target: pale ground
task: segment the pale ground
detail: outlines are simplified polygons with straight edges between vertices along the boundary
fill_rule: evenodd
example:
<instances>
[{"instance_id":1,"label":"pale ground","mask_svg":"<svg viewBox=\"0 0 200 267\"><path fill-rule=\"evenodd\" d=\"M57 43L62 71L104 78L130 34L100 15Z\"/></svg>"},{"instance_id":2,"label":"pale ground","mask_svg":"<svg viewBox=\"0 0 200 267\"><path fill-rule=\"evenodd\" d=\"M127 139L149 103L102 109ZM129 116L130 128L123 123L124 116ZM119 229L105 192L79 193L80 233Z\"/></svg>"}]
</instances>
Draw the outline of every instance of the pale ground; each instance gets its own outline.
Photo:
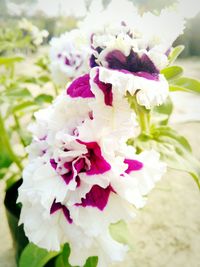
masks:
<instances>
[{"instance_id":1,"label":"pale ground","mask_svg":"<svg viewBox=\"0 0 200 267\"><path fill-rule=\"evenodd\" d=\"M195 183L189 175L179 172L170 170L163 178L149 196L148 203L144 209L139 212L137 217L130 227L131 233L130 238L132 239L133 249L127 257L126 261L118 266L123 267L200 267L200 194ZM0 267L16 267L13 254L12 245L8 228L5 218L5 214L2 202L4 196L3 191L4 184L0 181L0 202L1 200L0 213ZM200 160L200 151L199 147L200 139L200 123L188 123L176 126L180 133L186 136L190 141L194 149L194 152ZM200 76L200 63L195 61L182 62L188 68L187 75Z\"/></svg>"}]
</instances>

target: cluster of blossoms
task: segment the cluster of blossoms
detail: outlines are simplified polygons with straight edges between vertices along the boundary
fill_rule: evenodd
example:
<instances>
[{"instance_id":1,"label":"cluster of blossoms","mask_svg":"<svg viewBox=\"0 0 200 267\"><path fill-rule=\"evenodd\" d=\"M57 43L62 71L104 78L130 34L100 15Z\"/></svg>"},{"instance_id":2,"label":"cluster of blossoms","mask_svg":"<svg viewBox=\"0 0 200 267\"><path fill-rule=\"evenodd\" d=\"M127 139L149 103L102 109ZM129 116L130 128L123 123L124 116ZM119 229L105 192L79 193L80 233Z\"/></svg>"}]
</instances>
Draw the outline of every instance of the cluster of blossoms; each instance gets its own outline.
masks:
<instances>
[{"instance_id":1,"label":"cluster of blossoms","mask_svg":"<svg viewBox=\"0 0 200 267\"><path fill-rule=\"evenodd\" d=\"M19 190L19 200L23 204L20 221L24 224L24 230L30 241L49 250L60 250L60 246L65 243L69 243L71 250L69 261L73 265L83 266L87 258L91 256L98 256L98 267L108 267L111 263L123 260L128 247L112 239L108 226L121 220L128 222L135 217L135 209L142 208L145 204L147 195L166 170L165 164L161 162L159 153L152 150L137 153L134 147L127 144L127 140L138 135L139 129L135 112L131 107L128 101L128 96L135 97L137 104L149 109L164 102L168 95L168 84L160 70L168 64L168 54L171 47L165 42L143 34L142 27L138 27L140 31L133 27L126 12L120 16L120 23L113 18L112 28L109 23L112 2L105 12L105 25L91 25L92 31L88 33L85 29L91 19L91 13L80 26L80 30L76 30L66 34L59 39L52 40L52 46L51 55L53 59L51 67L59 78L58 70L73 80L64 92L56 98L51 106L36 113L36 123L29 128L33 134L32 144L28 147L29 157L29 163L23 174L23 183ZM128 6L129 14L135 14L135 10L129 2L121 1ZM136 25L140 25L141 19L137 14ZM120 2L115 0L115 5Z\"/></svg>"},{"instance_id":2,"label":"cluster of blossoms","mask_svg":"<svg viewBox=\"0 0 200 267\"><path fill-rule=\"evenodd\" d=\"M53 38L51 42L50 58L51 62L50 68L55 82L60 85L66 85L66 83L80 75L88 72L90 68L98 66L103 67L100 72L103 72L102 76L106 77L104 82L110 82L110 79L126 91L128 85L128 89L132 95L136 90L140 89L136 96L139 103L147 108L164 103L168 95L168 84L160 71L168 65L168 56L171 50L173 43L180 34L183 33L185 21L183 16L178 16L176 10L163 10L159 17L151 13L146 13L142 16L139 15L137 10L129 0L112 0L106 9L104 9L100 0L92 2L89 13L84 20L79 23L79 28L66 33L57 38ZM119 84L123 80L123 84Z\"/></svg>"},{"instance_id":3,"label":"cluster of blossoms","mask_svg":"<svg viewBox=\"0 0 200 267\"><path fill-rule=\"evenodd\" d=\"M30 240L39 246L51 250L59 250L61 244L68 242L71 248L70 261L72 265L83 266L87 258L91 256L99 256L98 266L106 267L113 262L123 260L127 247L112 239L109 232L109 225L122 220L127 222L134 217L134 206L139 209L145 205L145 197L154 186L155 182L160 179L165 170L165 164L160 162L158 153L154 151L147 151L137 154L134 148L126 144L127 139L137 134L135 116L126 99L118 95L111 84L99 81L99 69L94 68L90 74L83 75L72 82L64 93L57 98L51 106L36 113L36 123L31 128L34 138L28 149L30 160L29 165L25 168L23 176L24 181L19 191L19 201L23 203L21 218L26 234Z\"/></svg>"}]
</instances>

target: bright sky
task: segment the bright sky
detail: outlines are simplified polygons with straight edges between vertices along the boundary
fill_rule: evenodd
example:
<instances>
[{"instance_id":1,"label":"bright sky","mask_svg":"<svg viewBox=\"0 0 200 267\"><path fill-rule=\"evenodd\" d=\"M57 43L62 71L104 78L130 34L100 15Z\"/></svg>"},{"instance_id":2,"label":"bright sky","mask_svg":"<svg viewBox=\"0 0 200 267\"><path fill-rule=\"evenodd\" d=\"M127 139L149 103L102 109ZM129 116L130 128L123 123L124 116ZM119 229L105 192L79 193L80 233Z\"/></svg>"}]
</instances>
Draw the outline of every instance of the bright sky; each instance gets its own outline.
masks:
<instances>
[{"instance_id":1,"label":"bright sky","mask_svg":"<svg viewBox=\"0 0 200 267\"><path fill-rule=\"evenodd\" d=\"M179 0L178 7L179 10L181 15L186 18L191 18L196 16L200 11L200 0Z\"/></svg>"},{"instance_id":2,"label":"bright sky","mask_svg":"<svg viewBox=\"0 0 200 267\"><path fill-rule=\"evenodd\" d=\"M36 8L39 10L41 10L47 14L48 16L65 15L69 15L73 14L75 16L84 16L86 11L85 2L84 0L38 0L38 3Z\"/></svg>"},{"instance_id":3,"label":"bright sky","mask_svg":"<svg viewBox=\"0 0 200 267\"><path fill-rule=\"evenodd\" d=\"M46 15L52 17L62 15L60 16L65 16L72 15L78 17L84 16L86 12L86 5L85 5L89 0L37 0L37 3L30 7L30 5L25 2L22 4L16 4L11 1L13 0L7 0L7 5L9 10L11 14L15 15L19 15L23 12L27 13L27 15L32 15L38 11L42 11ZM196 15L200 10L200 0L179 0L177 7L179 11L179 12L183 17L190 18ZM96 2L96 0L92 1Z\"/></svg>"},{"instance_id":4,"label":"bright sky","mask_svg":"<svg viewBox=\"0 0 200 267\"><path fill-rule=\"evenodd\" d=\"M52 17L60 15L65 16L72 15L77 17L84 16L86 12L85 0L38 0L37 3L30 7L31 6L25 3L21 4L16 4L12 2L12 0L7 2L7 6L10 13L11 14L15 15L19 15L23 12L27 12L27 15L32 15L38 11L42 11L46 15Z\"/></svg>"}]
</instances>

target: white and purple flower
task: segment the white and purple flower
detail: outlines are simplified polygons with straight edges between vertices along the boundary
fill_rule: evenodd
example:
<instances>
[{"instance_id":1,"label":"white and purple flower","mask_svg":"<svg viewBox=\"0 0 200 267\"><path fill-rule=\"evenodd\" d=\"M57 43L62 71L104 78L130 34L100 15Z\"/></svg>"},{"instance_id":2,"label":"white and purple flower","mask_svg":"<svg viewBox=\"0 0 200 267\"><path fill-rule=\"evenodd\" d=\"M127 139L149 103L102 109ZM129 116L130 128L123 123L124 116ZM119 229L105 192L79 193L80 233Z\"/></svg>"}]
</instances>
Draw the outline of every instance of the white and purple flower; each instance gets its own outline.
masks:
<instances>
[{"instance_id":1,"label":"white and purple flower","mask_svg":"<svg viewBox=\"0 0 200 267\"><path fill-rule=\"evenodd\" d=\"M68 81L88 72L90 68L97 67L120 72L124 74L115 73L111 76L118 76L118 79L126 80L130 89L130 93L136 96L138 103L148 109L154 106L163 104L169 93L168 83L160 71L168 65L168 55L173 43L180 34L183 33L185 21L184 16L177 16L174 10L167 9L163 10L159 16L151 13L146 13L141 16L134 5L129 0L112 0L104 10L102 1L100 0L91 4L88 14L79 24L80 28L64 34L59 38L53 38L50 45L52 46L50 55L52 76L56 83L63 85ZM173 26L173 31L170 30ZM126 87L123 91L126 92ZM111 72L107 74L110 76Z\"/></svg>"},{"instance_id":2,"label":"white and purple flower","mask_svg":"<svg viewBox=\"0 0 200 267\"><path fill-rule=\"evenodd\" d=\"M76 29L69 32L64 33L59 37L54 37L50 43L51 47L50 54L50 60L51 62L50 67L53 79L58 85L65 86L67 82L81 74L88 72L89 68L89 59L91 51L88 38L80 30Z\"/></svg>"},{"instance_id":3,"label":"white and purple flower","mask_svg":"<svg viewBox=\"0 0 200 267\"><path fill-rule=\"evenodd\" d=\"M127 95L135 96L138 104L144 106L148 109L163 104L168 95L168 84L165 78L160 72L168 63L167 50L171 47L174 36L169 37L165 44L164 37L156 38L154 34L145 34L145 27L141 26L142 19L138 14L131 23L131 14L136 14L135 8L126 0L121 1L113 0L106 10L102 12L100 2L98 1L99 12L95 13L96 19L90 30L86 30L86 26L94 16L90 16L82 24L79 30L72 31L52 40L51 45L51 69L56 82L63 84L70 81L65 92L56 98L52 105L47 108L36 113L36 121L30 128L33 135L33 141L27 149L29 156L29 163L23 172L23 183L19 190L19 200L23 204L20 222L24 224L25 233L32 242L41 247L51 250L59 250L61 245L65 243L70 243L71 252L69 260L72 265L83 266L87 258L91 256L98 256L98 267L107 267L113 263L122 261L129 247L112 239L109 230L110 225L121 220L128 222L134 218L136 209L142 208L146 203L146 197L160 179L166 170L166 166L160 159L160 154L152 150L142 152L138 154L133 146L127 145L127 141L134 138L139 134L136 114L131 107L127 99ZM111 16L115 3L119 10L123 2L129 10L127 18L126 13L123 9L121 18L118 14ZM99 20L101 12L105 17L105 21ZM150 15L146 14L143 21L147 22ZM157 17L153 16L153 23L158 21Z\"/></svg>"},{"instance_id":4,"label":"white and purple flower","mask_svg":"<svg viewBox=\"0 0 200 267\"><path fill-rule=\"evenodd\" d=\"M151 47L145 41L141 35L130 30L127 25L122 23L121 27L121 31L107 33L108 30L93 35L91 40L93 49L93 53L90 59L90 64L92 68L99 67L99 76L104 76L102 81L100 77L101 82L109 83L113 86L114 90L118 87L120 87L121 94L125 96L128 91L131 95L135 95L139 104L144 106L148 109L156 105L161 105L166 99L169 93L168 90L168 84L164 76L159 73L161 69L167 66L168 62L166 53L161 53L155 46Z\"/></svg>"},{"instance_id":5,"label":"white and purple flower","mask_svg":"<svg viewBox=\"0 0 200 267\"><path fill-rule=\"evenodd\" d=\"M134 148L126 144L127 138L136 135L134 131L135 119L134 113L130 108L127 101L114 90L112 86L99 80L98 69L93 69L96 71L93 79L87 74L81 76L70 84L65 92L55 100L51 106L36 113L36 123L30 127L33 133L33 143L28 147L29 157L29 163L23 172L23 183L19 190L19 200L23 204L20 222L24 224L25 233L31 242L49 250L59 250L61 245L67 242L70 244L71 252L69 260L72 265L83 266L87 258L91 256L99 256L98 267L106 267L115 262L123 261L128 247L113 240L109 232L110 224L123 220L127 222L133 219L135 215L134 209L143 207L145 203L145 197L165 172L165 165L159 159L159 154L154 151L147 151L137 155Z\"/></svg>"},{"instance_id":6,"label":"white and purple flower","mask_svg":"<svg viewBox=\"0 0 200 267\"><path fill-rule=\"evenodd\" d=\"M117 96L118 93L118 98L124 98L129 92L133 97L135 94L138 104L144 106L148 109L152 108L154 106L161 105L166 99L169 93L169 86L167 81L162 74L158 74L152 75L147 72L143 72L131 73L126 71L120 70L112 70L108 68L102 67L96 67L91 70L91 77L95 76L97 72L99 73L98 77L101 82L105 84L109 84L112 85L112 92L113 90Z\"/></svg>"}]
</instances>

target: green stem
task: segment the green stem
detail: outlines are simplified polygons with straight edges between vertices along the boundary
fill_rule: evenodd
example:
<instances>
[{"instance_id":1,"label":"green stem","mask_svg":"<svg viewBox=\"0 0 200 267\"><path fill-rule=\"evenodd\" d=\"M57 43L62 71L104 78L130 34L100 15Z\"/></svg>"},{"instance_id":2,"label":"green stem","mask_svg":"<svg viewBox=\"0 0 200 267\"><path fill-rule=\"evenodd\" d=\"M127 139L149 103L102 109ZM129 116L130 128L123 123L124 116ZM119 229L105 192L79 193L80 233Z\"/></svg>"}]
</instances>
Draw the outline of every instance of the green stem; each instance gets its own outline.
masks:
<instances>
[{"instance_id":1,"label":"green stem","mask_svg":"<svg viewBox=\"0 0 200 267\"><path fill-rule=\"evenodd\" d=\"M20 127L21 129L20 125L19 120L16 114L13 114L14 120L15 120L15 124L17 129L17 132L19 136L19 138L23 146L26 147L26 145L20 132Z\"/></svg>"},{"instance_id":2,"label":"green stem","mask_svg":"<svg viewBox=\"0 0 200 267\"><path fill-rule=\"evenodd\" d=\"M57 85L54 83L53 82L54 91L56 96L58 96L59 92Z\"/></svg>"},{"instance_id":3,"label":"green stem","mask_svg":"<svg viewBox=\"0 0 200 267\"><path fill-rule=\"evenodd\" d=\"M150 135L150 111L148 110L144 107L138 104L136 99L135 96L129 96L131 101L131 106L134 110L136 113L139 124L140 125L141 133L148 135Z\"/></svg>"},{"instance_id":4,"label":"green stem","mask_svg":"<svg viewBox=\"0 0 200 267\"><path fill-rule=\"evenodd\" d=\"M138 108L138 113L137 113L140 126L141 130L141 132L146 134L149 135L150 133L150 128L149 113L143 109Z\"/></svg>"},{"instance_id":5,"label":"green stem","mask_svg":"<svg viewBox=\"0 0 200 267\"><path fill-rule=\"evenodd\" d=\"M10 143L10 139L8 135L5 127L3 118L2 117L0 113L0 129L1 137L4 143L4 147L5 146L7 151L9 154L9 155L13 162L15 162L18 167L22 172L23 168L19 159L18 158L18 157L13 150L11 145Z\"/></svg>"}]
</instances>

